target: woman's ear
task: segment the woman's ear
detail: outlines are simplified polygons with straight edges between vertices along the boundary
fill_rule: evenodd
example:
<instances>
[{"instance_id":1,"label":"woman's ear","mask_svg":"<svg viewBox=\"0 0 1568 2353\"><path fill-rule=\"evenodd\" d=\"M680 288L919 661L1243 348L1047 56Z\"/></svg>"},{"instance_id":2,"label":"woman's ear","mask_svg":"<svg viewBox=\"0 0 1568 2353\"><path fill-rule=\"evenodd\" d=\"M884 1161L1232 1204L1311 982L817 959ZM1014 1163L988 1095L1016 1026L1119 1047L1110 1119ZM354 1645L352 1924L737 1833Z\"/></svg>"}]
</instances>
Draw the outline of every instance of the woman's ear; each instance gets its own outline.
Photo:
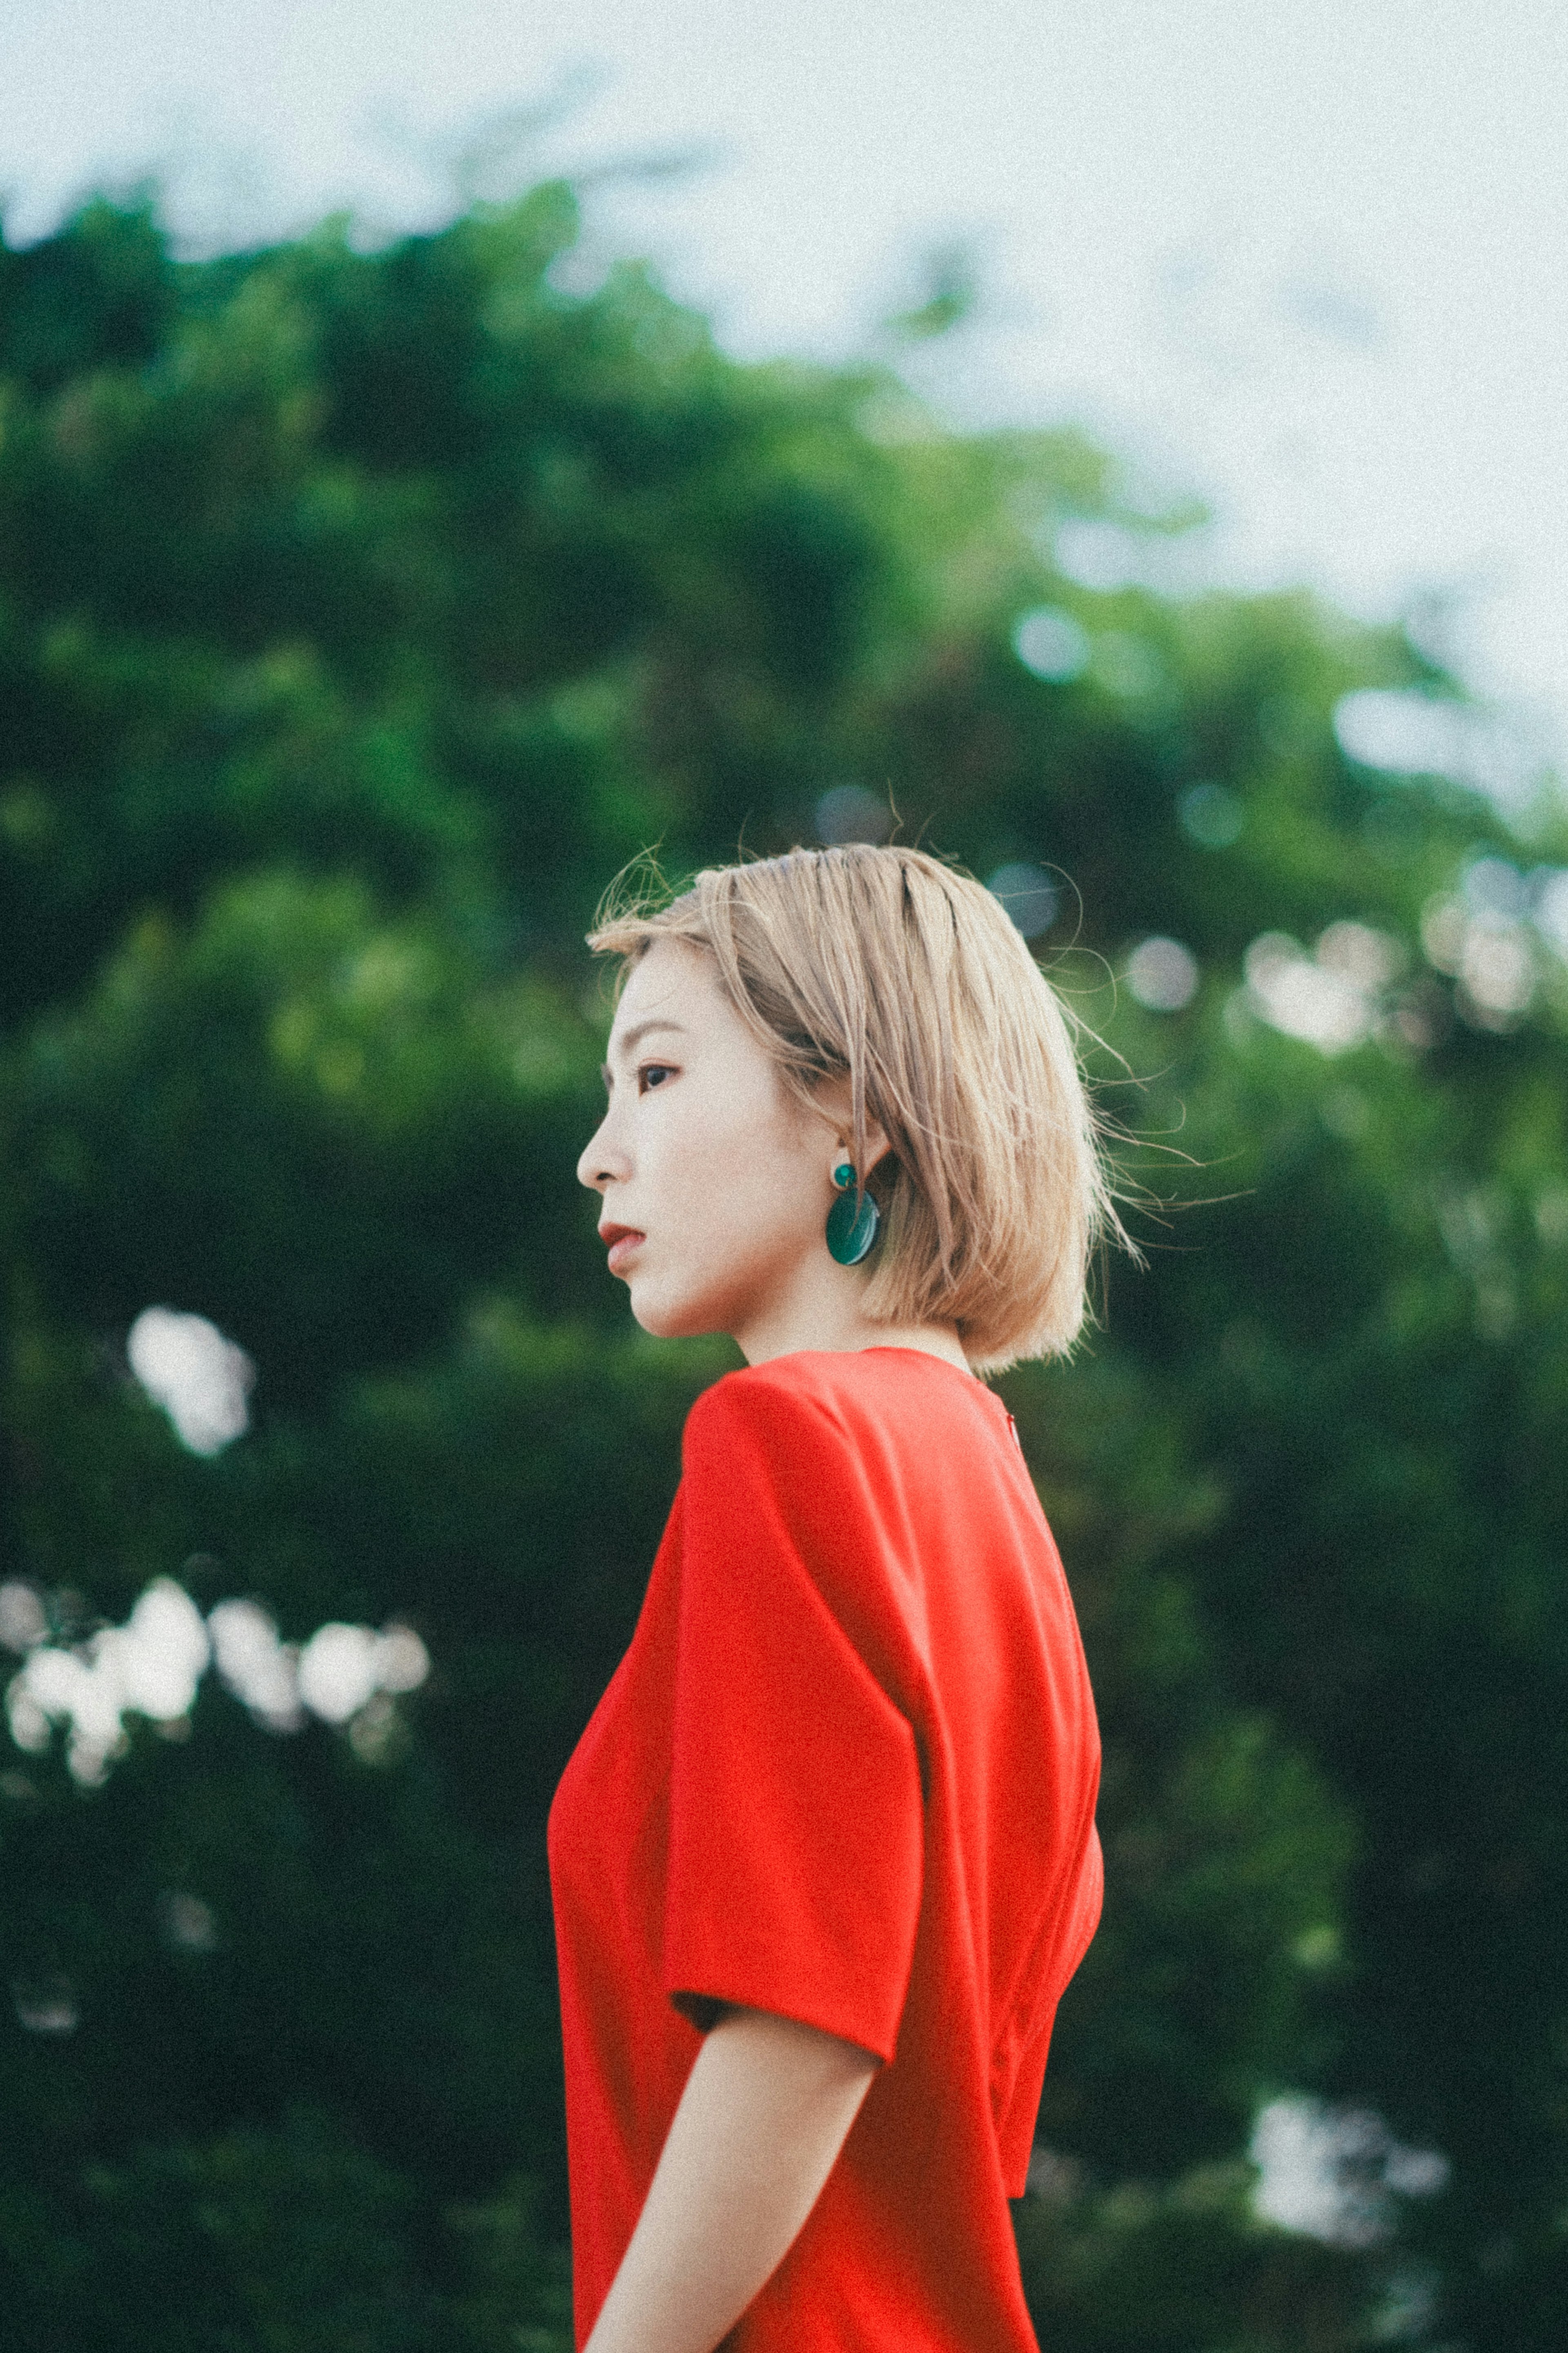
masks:
<instances>
[{"instance_id":1,"label":"woman's ear","mask_svg":"<svg viewBox=\"0 0 1568 2353\"><path fill-rule=\"evenodd\" d=\"M868 1113L865 1133L865 1161L861 1175L868 1176L890 1151L890 1143L879 1124Z\"/></svg>"},{"instance_id":2,"label":"woman's ear","mask_svg":"<svg viewBox=\"0 0 1568 2353\"><path fill-rule=\"evenodd\" d=\"M818 1080L814 1090L815 1100L823 1116L833 1124L836 1143L847 1157L852 1150L852 1089L848 1074L837 1073ZM866 1176L890 1150L889 1142L880 1124L868 1112L865 1123L865 1160L861 1174Z\"/></svg>"}]
</instances>

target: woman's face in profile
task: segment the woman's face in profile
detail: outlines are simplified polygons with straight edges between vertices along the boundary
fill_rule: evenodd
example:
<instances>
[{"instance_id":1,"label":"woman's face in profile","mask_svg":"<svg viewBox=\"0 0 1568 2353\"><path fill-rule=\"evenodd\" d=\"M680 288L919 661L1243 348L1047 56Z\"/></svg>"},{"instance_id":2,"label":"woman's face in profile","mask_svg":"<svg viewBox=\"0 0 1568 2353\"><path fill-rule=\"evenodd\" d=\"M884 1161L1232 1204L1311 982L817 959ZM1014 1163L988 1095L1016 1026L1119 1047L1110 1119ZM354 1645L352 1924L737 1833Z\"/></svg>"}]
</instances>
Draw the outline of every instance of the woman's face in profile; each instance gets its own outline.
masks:
<instances>
[{"instance_id":1,"label":"woman's face in profile","mask_svg":"<svg viewBox=\"0 0 1568 2353\"><path fill-rule=\"evenodd\" d=\"M628 1284L633 1313L642 1328L659 1336L686 1336L753 1327L821 1253L839 1129L805 1113L785 1093L771 1060L724 997L706 952L675 940L656 940L633 968L619 1003L607 1049L607 1113L577 1164L580 1182L601 1194L600 1229L612 1242L611 1270Z\"/></svg>"}]
</instances>

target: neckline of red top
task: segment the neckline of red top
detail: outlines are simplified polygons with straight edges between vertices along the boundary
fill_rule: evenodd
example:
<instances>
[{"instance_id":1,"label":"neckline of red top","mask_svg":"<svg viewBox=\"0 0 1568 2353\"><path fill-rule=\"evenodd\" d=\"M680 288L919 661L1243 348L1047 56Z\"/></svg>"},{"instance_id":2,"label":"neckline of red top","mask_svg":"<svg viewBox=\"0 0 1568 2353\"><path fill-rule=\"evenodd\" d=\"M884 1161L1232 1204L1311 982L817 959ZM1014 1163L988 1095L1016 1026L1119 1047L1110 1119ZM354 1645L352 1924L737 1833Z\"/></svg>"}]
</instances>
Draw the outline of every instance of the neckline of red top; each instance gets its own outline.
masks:
<instances>
[{"instance_id":1,"label":"neckline of red top","mask_svg":"<svg viewBox=\"0 0 1568 2353\"><path fill-rule=\"evenodd\" d=\"M940 1366L963 1381L972 1391L977 1392L1004 1412L1016 1432L1014 1419L1001 1397L974 1373L931 1351L900 1344L869 1344L864 1348L836 1350L804 1350L785 1351L781 1357L763 1359L762 1364L785 1361L790 1355L822 1354L838 1356L882 1354L897 1355Z\"/></svg>"},{"instance_id":2,"label":"neckline of red top","mask_svg":"<svg viewBox=\"0 0 1568 2353\"><path fill-rule=\"evenodd\" d=\"M843 1352L862 1354L885 1353L917 1357L928 1362L938 1364L957 1374L973 1388L984 1390L986 1395L995 1395L968 1366L958 1366L949 1358L932 1351L900 1344L869 1344L865 1349Z\"/></svg>"}]
</instances>

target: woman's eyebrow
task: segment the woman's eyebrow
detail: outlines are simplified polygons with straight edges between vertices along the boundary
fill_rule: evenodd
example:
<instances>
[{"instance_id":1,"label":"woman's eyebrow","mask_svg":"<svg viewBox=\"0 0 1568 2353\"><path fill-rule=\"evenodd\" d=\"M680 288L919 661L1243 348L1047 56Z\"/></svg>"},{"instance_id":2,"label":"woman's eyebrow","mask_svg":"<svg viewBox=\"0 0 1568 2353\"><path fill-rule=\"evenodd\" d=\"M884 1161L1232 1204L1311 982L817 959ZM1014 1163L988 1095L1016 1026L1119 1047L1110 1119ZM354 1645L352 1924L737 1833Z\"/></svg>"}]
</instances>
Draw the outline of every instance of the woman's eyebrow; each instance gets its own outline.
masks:
<instances>
[{"instance_id":1,"label":"woman's eyebrow","mask_svg":"<svg viewBox=\"0 0 1568 2353\"><path fill-rule=\"evenodd\" d=\"M683 1026L678 1022L661 1018L649 1018L630 1027L621 1039L619 1050L623 1056L628 1053L642 1037L654 1030L666 1030L679 1034L686 1034ZM609 1063L601 1064L600 1074L606 1087L610 1084L611 1074Z\"/></svg>"}]
</instances>

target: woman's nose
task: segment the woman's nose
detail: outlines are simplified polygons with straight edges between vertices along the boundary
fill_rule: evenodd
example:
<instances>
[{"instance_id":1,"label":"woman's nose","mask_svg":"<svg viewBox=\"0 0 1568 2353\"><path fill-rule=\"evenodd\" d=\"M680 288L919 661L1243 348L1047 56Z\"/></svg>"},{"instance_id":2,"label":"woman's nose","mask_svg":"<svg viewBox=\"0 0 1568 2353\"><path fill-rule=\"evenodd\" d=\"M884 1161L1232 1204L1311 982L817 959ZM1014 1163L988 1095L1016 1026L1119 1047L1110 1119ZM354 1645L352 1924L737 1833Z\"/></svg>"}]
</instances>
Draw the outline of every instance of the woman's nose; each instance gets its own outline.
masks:
<instances>
[{"instance_id":1,"label":"woman's nose","mask_svg":"<svg viewBox=\"0 0 1568 2353\"><path fill-rule=\"evenodd\" d=\"M580 1183L589 1189L600 1190L616 1173L616 1155L606 1132L609 1123L607 1113L580 1155L576 1171Z\"/></svg>"}]
</instances>

